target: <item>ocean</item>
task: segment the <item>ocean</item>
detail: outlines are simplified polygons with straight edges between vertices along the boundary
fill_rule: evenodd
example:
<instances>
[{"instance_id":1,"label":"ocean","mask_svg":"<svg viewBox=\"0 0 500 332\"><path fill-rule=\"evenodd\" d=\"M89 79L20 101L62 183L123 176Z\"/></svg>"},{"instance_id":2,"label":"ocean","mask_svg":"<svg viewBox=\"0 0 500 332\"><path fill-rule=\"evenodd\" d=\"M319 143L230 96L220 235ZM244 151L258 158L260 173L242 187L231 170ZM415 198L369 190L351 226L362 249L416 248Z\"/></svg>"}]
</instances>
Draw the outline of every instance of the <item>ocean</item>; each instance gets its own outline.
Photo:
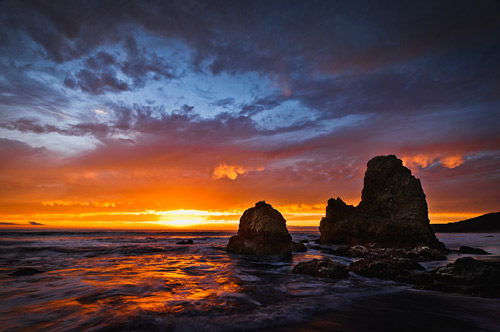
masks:
<instances>
[{"instance_id":1,"label":"ocean","mask_svg":"<svg viewBox=\"0 0 500 332\"><path fill-rule=\"evenodd\" d=\"M500 324L500 299L489 299L427 291L413 290L411 285L362 277L353 274L346 280L337 281L293 274L291 270L297 263L317 258L330 258L348 265L353 259L331 255L313 242L319 237L319 232L291 232L294 241L309 240L307 253L295 253L288 259L253 257L225 253L225 247L232 232L52 231L5 231L0 231L0 331L278 331L376 331L407 330L412 327L432 331L497 331ZM494 255L482 256L452 254L446 261L423 263L428 270L446 264L459 257L471 256L483 259L500 259L500 234L462 234L442 233L437 236L450 249L457 249L462 245L480 247ZM25 267L31 267L45 272L28 276L12 276L8 274ZM176 242L192 239L195 244L181 245Z\"/></svg>"}]
</instances>

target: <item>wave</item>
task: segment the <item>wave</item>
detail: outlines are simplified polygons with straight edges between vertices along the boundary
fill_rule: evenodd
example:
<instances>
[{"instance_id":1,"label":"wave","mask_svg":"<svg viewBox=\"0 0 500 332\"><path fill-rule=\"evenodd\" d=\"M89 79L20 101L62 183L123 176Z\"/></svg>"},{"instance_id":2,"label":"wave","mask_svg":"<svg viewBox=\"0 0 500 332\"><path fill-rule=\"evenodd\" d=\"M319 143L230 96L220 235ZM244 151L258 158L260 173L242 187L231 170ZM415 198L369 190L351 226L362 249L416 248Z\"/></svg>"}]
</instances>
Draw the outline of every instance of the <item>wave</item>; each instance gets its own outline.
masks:
<instances>
[{"instance_id":1,"label":"wave","mask_svg":"<svg viewBox=\"0 0 500 332\"><path fill-rule=\"evenodd\" d=\"M4 248L0 248L0 255L4 256L6 255L18 253L18 254L29 253L38 254L42 252L50 252L62 254L72 254L70 255L80 254L86 257L92 257L110 255L130 256L164 252L165 253L172 252L187 251L189 248L182 246L168 246L164 247L152 246L140 246L129 245L125 246L109 247L104 246L100 247L92 246L94 247L72 247L50 246L21 246Z\"/></svg>"}]
</instances>

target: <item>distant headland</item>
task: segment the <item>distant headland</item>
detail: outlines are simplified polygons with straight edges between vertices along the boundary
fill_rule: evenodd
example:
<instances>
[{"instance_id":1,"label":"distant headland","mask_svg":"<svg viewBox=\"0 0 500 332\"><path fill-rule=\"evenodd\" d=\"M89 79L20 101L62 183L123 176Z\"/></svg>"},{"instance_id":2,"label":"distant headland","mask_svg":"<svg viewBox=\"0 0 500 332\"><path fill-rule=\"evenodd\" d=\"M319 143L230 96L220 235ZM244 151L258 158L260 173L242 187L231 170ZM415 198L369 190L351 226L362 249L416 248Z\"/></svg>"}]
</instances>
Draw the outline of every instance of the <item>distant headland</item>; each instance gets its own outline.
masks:
<instances>
[{"instance_id":1,"label":"distant headland","mask_svg":"<svg viewBox=\"0 0 500 332\"><path fill-rule=\"evenodd\" d=\"M469 233L496 232L494 233L500 232L500 212L493 212L469 219L461 221L444 224L431 224L431 226L435 232L471 232Z\"/></svg>"}]
</instances>

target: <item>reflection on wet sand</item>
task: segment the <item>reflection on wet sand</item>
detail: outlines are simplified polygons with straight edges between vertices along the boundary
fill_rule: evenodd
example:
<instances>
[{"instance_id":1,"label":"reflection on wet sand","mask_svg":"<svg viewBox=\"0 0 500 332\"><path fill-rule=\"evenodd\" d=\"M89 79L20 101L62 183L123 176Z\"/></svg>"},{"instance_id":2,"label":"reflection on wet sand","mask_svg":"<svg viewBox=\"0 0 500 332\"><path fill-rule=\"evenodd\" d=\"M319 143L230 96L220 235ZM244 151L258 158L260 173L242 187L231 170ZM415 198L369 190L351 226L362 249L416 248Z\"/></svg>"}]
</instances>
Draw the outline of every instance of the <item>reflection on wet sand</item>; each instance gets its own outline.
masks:
<instances>
[{"instance_id":1,"label":"reflection on wet sand","mask_svg":"<svg viewBox=\"0 0 500 332\"><path fill-rule=\"evenodd\" d=\"M271 329L278 326L303 322L322 312L341 308L357 298L373 295L396 292L409 287L401 284L351 275L347 280L336 281L292 274L291 269L298 262L326 257L348 264L350 259L332 255L311 245L308 251L286 259L254 257L227 254L224 248L231 233L184 233L180 235L165 233L103 233L42 234L36 235L16 234L0 237L0 311L2 331L149 331L153 330L182 331L223 331ZM21 267L32 267L46 272L28 276L13 277L8 274ZM318 234L305 232L293 235L299 240L313 240ZM188 246L175 243L188 237L194 239L194 244ZM476 300L486 307L491 305L481 300Z\"/></svg>"}]
</instances>

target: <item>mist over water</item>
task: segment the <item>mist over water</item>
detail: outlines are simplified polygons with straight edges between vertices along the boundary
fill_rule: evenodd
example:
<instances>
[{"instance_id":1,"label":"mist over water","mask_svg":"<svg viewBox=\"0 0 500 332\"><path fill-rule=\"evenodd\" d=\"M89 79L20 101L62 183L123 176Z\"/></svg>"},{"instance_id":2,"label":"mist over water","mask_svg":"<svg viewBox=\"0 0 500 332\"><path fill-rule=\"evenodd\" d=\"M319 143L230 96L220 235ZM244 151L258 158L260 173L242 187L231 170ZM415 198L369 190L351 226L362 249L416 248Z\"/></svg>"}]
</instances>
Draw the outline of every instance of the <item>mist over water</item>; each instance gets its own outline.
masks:
<instances>
[{"instance_id":1,"label":"mist over water","mask_svg":"<svg viewBox=\"0 0 500 332\"><path fill-rule=\"evenodd\" d=\"M289 259L265 258L227 254L224 248L233 232L181 232L177 233L159 232L1 232L0 237L0 330L5 331L180 331L208 331L257 330L304 322L320 313L345 308L358 299L373 295L397 293L412 286L394 282L365 278L352 274L348 280L337 281L291 274L293 266L302 261L326 257L348 264L353 260L335 256L316 248L313 241L319 237L319 232L291 232L295 241L310 240L307 253L296 253ZM439 237L452 249L457 245L475 245L500 256L499 235L477 234L460 235L444 234ZM28 276L9 276L13 271L24 267L31 267L46 272ZM180 245L175 243L187 239L195 241L193 245ZM448 262L430 262L429 266L442 265Z\"/></svg>"}]
</instances>

